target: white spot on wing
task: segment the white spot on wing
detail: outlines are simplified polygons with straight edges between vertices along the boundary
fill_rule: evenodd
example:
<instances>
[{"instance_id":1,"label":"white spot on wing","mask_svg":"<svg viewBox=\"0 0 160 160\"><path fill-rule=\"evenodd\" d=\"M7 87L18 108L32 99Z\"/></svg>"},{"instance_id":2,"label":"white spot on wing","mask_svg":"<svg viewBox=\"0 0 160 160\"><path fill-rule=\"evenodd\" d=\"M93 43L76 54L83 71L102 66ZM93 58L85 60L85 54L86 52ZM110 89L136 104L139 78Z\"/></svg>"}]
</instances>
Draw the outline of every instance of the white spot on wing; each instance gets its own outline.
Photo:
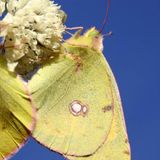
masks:
<instances>
[{"instance_id":1,"label":"white spot on wing","mask_svg":"<svg viewBox=\"0 0 160 160\"><path fill-rule=\"evenodd\" d=\"M82 110L82 106L80 104L76 103L72 105L71 108L74 113L77 114Z\"/></svg>"},{"instance_id":2,"label":"white spot on wing","mask_svg":"<svg viewBox=\"0 0 160 160\"><path fill-rule=\"evenodd\" d=\"M75 116L79 116L80 115L85 116L88 110L86 105L83 105L80 101L76 100L74 101L69 105L69 109L71 113Z\"/></svg>"},{"instance_id":3,"label":"white spot on wing","mask_svg":"<svg viewBox=\"0 0 160 160\"><path fill-rule=\"evenodd\" d=\"M85 114L87 111L87 107L85 105L83 108L83 113Z\"/></svg>"}]
</instances>

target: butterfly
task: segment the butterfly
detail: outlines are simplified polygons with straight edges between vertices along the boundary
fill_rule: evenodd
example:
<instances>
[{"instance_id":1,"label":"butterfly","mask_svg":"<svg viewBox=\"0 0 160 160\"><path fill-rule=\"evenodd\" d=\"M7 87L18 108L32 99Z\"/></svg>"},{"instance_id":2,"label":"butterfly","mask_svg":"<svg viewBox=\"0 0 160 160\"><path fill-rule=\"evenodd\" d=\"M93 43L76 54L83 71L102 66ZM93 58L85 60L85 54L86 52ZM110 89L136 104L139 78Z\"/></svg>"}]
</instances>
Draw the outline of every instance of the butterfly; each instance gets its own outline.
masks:
<instances>
[{"instance_id":1,"label":"butterfly","mask_svg":"<svg viewBox=\"0 0 160 160\"><path fill-rule=\"evenodd\" d=\"M37 110L37 122L36 127L33 133L33 137L41 143L50 149L60 153L70 160L110 160L108 159L117 160L130 160L130 149L124 119L121 102L117 85L110 67L102 52L103 48L103 37L100 32L93 27L81 36L79 32L63 43L63 48L62 53L42 67L32 78L29 83L29 88L33 103Z\"/></svg>"}]
</instances>

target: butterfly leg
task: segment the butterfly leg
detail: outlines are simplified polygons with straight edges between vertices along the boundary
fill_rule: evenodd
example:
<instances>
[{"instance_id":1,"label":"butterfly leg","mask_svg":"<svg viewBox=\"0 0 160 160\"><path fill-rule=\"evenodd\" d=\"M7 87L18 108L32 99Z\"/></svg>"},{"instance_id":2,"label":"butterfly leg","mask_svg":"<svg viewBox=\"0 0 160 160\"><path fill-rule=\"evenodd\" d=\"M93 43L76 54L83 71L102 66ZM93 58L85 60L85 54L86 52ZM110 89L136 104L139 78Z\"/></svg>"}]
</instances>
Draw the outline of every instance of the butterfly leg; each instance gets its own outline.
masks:
<instances>
[{"instance_id":1,"label":"butterfly leg","mask_svg":"<svg viewBox=\"0 0 160 160\"><path fill-rule=\"evenodd\" d=\"M70 35L75 37L78 38L81 34L84 28L80 26L76 27L70 27L72 28L67 27L66 29L66 33L70 34ZM78 30L73 34L67 31L69 30L73 31L71 30Z\"/></svg>"}]
</instances>

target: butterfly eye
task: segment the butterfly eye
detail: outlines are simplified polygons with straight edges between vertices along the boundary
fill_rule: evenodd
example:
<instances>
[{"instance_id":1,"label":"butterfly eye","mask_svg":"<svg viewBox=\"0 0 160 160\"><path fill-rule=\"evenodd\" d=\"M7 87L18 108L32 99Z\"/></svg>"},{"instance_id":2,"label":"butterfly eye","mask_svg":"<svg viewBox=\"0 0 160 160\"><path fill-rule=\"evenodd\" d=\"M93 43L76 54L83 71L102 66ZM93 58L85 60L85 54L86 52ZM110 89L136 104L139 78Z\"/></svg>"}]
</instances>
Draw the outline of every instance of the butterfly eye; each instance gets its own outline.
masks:
<instances>
[{"instance_id":1,"label":"butterfly eye","mask_svg":"<svg viewBox=\"0 0 160 160\"><path fill-rule=\"evenodd\" d=\"M95 36L95 39L98 39L99 37L100 36Z\"/></svg>"}]
</instances>

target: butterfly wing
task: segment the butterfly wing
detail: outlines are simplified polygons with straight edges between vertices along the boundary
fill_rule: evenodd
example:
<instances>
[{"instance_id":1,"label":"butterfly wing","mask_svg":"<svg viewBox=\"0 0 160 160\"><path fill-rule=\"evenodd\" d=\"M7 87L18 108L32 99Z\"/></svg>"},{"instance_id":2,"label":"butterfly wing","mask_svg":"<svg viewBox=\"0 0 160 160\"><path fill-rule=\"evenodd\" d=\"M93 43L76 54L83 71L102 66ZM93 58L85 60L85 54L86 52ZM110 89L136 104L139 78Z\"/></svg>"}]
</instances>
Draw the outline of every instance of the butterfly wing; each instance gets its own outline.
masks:
<instances>
[{"instance_id":1,"label":"butterfly wing","mask_svg":"<svg viewBox=\"0 0 160 160\"><path fill-rule=\"evenodd\" d=\"M33 102L37 109L38 114L37 119L37 124L33 136L41 143L51 149L66 155L83 156L87 156L93 154L100 148L107 138L110 131L113 118L113 109L114 111L113 98L110 83L110 79L101 61L101 53L97 53L97 52L87 48L66 46L68 50L66 54L57 61L53 60L52 62L40 69L36 75L32 79L29 84Z\"/></svg>"},{"instance_id":2,"label":"butterfly wing","mask_svg":"<svg viewBox=\"0 0 160 160\"><path fill-rule=\"evenodd\" d=\"M0 160L7 159L5 158L15 153L24 143L27 139L30 134L30 132L33 128L34 124L34 112L28 97L25 90L24 86L20 79L18 79L15 75L8 72L3 59L0 56Z\"/></svg>"},{"instance_id":3,"label":"butterfly wing","mask_svg":"<svg viewBox=\"0 0 160 160\"><path fill-rule=\"evenodd\" d=\"M122 108L121 100L119 94L118 88L114 77L112 72L107 62L103 56L102 58L102 63L105 64L106 71L108 74L111 80L110 86L111 84L111 86L114 99L114 116L111 129L108 137L104 144L97 152L92 155L88 157L82 157L68 156L66 157L70 160L130 160L130 147L126 130Z\"/></svg>"}]
</instances>

